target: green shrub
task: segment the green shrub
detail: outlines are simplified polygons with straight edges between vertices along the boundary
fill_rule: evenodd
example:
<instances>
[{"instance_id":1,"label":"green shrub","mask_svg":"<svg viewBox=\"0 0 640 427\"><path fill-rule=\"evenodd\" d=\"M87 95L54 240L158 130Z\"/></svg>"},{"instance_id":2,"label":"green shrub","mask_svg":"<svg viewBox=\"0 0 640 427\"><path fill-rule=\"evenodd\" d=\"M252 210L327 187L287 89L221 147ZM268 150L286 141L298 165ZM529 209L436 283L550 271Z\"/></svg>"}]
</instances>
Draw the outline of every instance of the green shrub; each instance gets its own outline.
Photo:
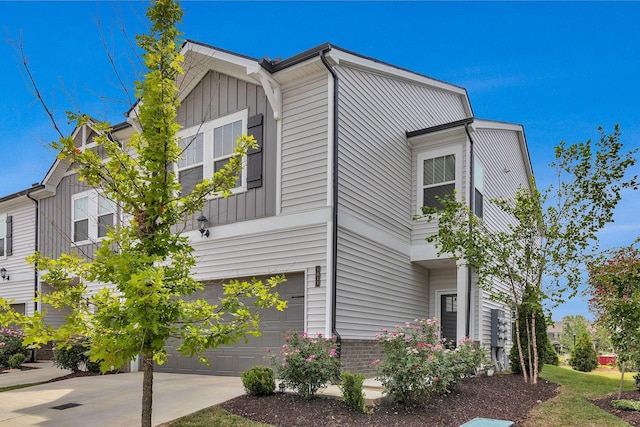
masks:
<instances>
[{"instance_id":1,"label":"green shrub","mask_svg":"<svg viewBox=\"0 0 640 427\"><path fill-rule=\"evenodd\" d=\"M363 384L365 376L361 374L355 374L347 372L343 372L341 376L341 382L340 387L344 400L349 407L357 411L366 413L367 411L363 389Z\"/></svg>"},{"instance_id":2,"label":"green shrub","mask_svg":"<svg viewBox=\"0 0 640 427\"><path fill-rule=\"evenodd\" d=\"M254 396L273 395L276 385L274 372L271 368L263 366L255 366L241 374L242 383L247 394Z\"/></svg>"},{"instance_id":3,"label":"green shrub","mask_svg":"<svg viewBox=\"0 0 640 427\"><path fill-rule=\"evenodd\" d=\"M282 359L279 365L277 365L278 377L284 382L285 386L294 390L303 397L308 398L314 395L319 389L324 388L330 383L338 384L340 373L340 361L338 357L336 340L325 338L320 334L316 337L310 337L306 332L300 335L293 333L285 338L287 342L280 352ZM273 357L274 365L277 362Z\"/></svg>"},{"instance_id":4,"label":"green shrub","mask_svg":"<svg viewBox=\"0 0 640 427\"><path fill-rule=\"evenodd\" d=\"M60 343L56 345L56 347L53 353L53 359L54 365L60 368L70 370L75 373L85 370L91 372L100 372L100 366L99 362L92 362L87 354L89 349L90 339L86 337L79 337L66 344Z\"/></svg>"},{"instance_id":5,"label":"green shrub","mask_svg":"<svg viewBox=\"0 0 640 427\"><path fill-rule=\"evenodd\" d=\"M543 364L547 364L557 366L559 366L560 362L558 353L557 353L550 340L551 339L547 339L545 340L547 343L547 347L545 351L544 359L542 360Z\"/></svg>"},{"instance_id":6,"label":"green shrub","mask_svg":"<svg viewBox=\"0 0 640 427\"><path fill-rule=\"evenodd\" d=\"M571 357L568 363L576 370L584 372L590 372L595 369L598 365L597 355L595 351L590 337L588 333L581 333L574 348L571 353Z\"/></svg>"},{"instance_id":7,"label":"green shrub","mask_svg":"<svg viewBox=\"0 0 640 427\"><path fill-rule=\"evenodd\" d=\"M421 319L416 325L408 322L403 326L397 326L393 332L383 329L382 333L375 336L382 348L384 358L371 363L376 367L377 379L383 384L386 393L397 403L420 403L426 398L451 392L460 379L473 373L483 359L484 351L471 343L469 339L462 339L454 350L448 349L438 337L438 323L436 319Z\"/></svg>"},{"instance_id":8,"label":"green shrub","mask_svg":"<svg viewBox=\"0 0 640 427\"><path fill-rule=\"evenodd\" d=\"M23 344L23 335L20 330L3 327L0 330L0 370L8 368L10 365L10 361L11 357L17 354L21 354L26 357L28 353L28 349Z\"/></svg>"},{"instance_id":9,"label":"green shrub","mask_svg":"<svg viewBox=\"0 0 640 427\"><path fill-rule=\"evenodd\" d=\"M20 353L16 353L10 357L8 364L11 369L19 369L24 362L26 358L25 354Z\"/></svg>"},{"instance_id":10,"label":"green shrub","mask_svg":"<svg viewBox=\"0 0 640 427\"><path fill-rule=\"evenodd\" d=\"M636 401L632 400L623 399L621 400L612 400L611 404L613 408L617 409L626 410L640 411L640 401Z\"/></svg>"}]
</instances>

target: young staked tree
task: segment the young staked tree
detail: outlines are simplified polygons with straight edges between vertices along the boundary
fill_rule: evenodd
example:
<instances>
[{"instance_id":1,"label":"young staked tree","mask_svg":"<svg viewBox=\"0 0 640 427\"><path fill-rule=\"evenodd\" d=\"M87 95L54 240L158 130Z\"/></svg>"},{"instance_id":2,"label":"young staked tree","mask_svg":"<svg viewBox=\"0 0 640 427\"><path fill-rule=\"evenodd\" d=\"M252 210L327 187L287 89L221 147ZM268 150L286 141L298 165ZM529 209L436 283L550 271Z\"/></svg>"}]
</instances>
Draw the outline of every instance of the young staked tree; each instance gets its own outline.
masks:
<instances>
[{"instance_id":1,"label":"young staked tree","mask_svg":"<svg viewBox=\"0 0 640 427\"><path fill-rule=\"evenodd\" d=\"M589 301L590 308L597 317L597 322L606 327L610 334L612 345L618 356L617 360L622 366L621 380L618 398L620 398L626 365L630 362L637 363L640 358L640 250L633 247L627 247L619 250L608 259L600 259L589 264L589 289L592 297Z\"/></svg>"},{"instance_id":2,"label":"young staked tree","mask_svg":"<svg viewBox=\"0 0 640 427\"><path fill-rule=\"evenodd\" d=\"M544 300L557 303L568 293L572 297L581 281L585 255L597 242L596 233L613 220L614 209L621 198L623 188L636 188L636 177L625 179L627 168L635 164L635 151L624 153L617 124L613 134L607 135L600 129L600 140L594 144L590 141L568 145L563 142L555 148L555 161L551 164L557 175L557 185L540 192L532 181L530 188L520 188L512 198L503 198L489 201L504 215L511 220L506 229L493 229L475 216L464 201L460 202L450 197L442 200L444 210L425 209L425 217L432 221L440 221L437 233L428 237L426 241L435 243L439 255L450 256L477 271L479 288L487 292L493 299L505 303L516 311L516 345L525 382L537 383L538 371L538 358L536 340L536 318ZM531 368L526 370L522 344L519 310L523 303L530 304L529 325L525 328L533 354L529 361ZM523 294L532 296L530 301L522 301ZM505 289L497 287L496 283L503 283Z\"/></svg>"},{"instance_id":3,"label":"young staked tree","mask_svg":"<svg viewBox=\"0 0 640 427\"><path fill-rule=\"evenodd\" d=\"M126 221L111 229L90 262L73 254L66 254L55 260L36 254L33 258L41 271L48 271L41 279L55 287L51 294L41 296L43 302L57 309L67 308L70 312L66 324L55 329L45 323L43 312L28 318L11 311L6 301L1 302L0 322L21 324L29 343L39 344L54 341L63 347L79 336L91 337L89 353L92 361L101 361L101 369L106 370L120 367L141 355L143 368L142 426L151 426L154 362L163 363L167 356L165 346L169 339L179 339L179 351L186 356L201 356L203 350L234 342L248 334L259 335L259 309L273 307L282 310L286 305L272 289L285 278L273 278L267 281L232 281L225 286L223 298L215 304L189 297L204 286L189 275L196 261L188 239L175 231L185 217L200 210L207 197L213 194L229 195L242 165L242 157L256 141L245 134L240 138L235 156L210 179L206 179L189 194L182 197L173 167L182 155L176 136L179 126L176 121L178 87L175 82L182 71L177 25L183 13L174 0L155 0L146 13L152 24L150 34L137 37L147 70L142 81L136 83L138 120L142 132L134 134L126 146L111 139L109 124L92 124L99 135L94 141L107 152L104 160L93 150L78 150L69 136L52 145L60 151L59 158L73 164L80 180L100 191L119 206ZM87 283L110 284L94 294L87 292ZM88 124L88 117L76 116L78 127Z\"/></svg>"}]
</instances>

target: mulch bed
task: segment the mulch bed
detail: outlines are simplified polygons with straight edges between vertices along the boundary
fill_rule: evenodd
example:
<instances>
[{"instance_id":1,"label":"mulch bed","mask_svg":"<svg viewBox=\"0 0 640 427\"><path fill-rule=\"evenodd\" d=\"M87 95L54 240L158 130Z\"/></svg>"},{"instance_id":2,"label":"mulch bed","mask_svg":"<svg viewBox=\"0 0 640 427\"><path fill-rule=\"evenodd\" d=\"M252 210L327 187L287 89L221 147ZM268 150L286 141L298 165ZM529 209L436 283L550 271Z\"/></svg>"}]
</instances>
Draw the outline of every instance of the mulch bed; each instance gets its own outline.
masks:
<instances>
[{"instance_id":1,"label":"mulch bed","mask_svg":"<svg viewBox=\"0 0 640 427\"><path fill-rule=\"evenodd\" d=\"M424 406L411 408L394 406L390 403L381 403L374 407L372 414L363 414L350 410L341 399L320 396L307 400L290 393L280 394L264 397L242 396L218 405L225 410L243 417L277 426L305 426L320 425L343 426L404 426L456 427L476 417L490 418L515 421L517 427L522 424L530 410L538 404L556 396L558 385L540 379L537 386L525 384L521 376L511 375L497 375L490 377L467 378L459 384L455 392L447 396L433 399Z\"/></svg>"},{"instance_id":2,"label":"mulch bed","mask_svg":"<svg viewBox=\"0 0 640 427\"><path fill-rule=\"evenodd\" d=\"M599 398L591 400L591 402L600 408L620 418L632 426L640 427L640 412L638 411L614 409L611 405L611 401L619 399L617 393L616 393ZM640 392L635 390L631 391L624 391L621 395L621 399L640 401Z\"/></svg>"}]
</instances>

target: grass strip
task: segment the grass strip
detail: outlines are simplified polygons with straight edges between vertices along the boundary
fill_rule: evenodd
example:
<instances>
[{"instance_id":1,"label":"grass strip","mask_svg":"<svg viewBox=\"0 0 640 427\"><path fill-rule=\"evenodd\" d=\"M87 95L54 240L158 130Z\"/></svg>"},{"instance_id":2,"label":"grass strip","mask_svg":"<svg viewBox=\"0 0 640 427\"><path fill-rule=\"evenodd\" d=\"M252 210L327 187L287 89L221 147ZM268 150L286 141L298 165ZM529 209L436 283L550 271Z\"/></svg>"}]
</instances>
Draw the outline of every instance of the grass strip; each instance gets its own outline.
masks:
<instances>
[{"instance_id":1,"label":"grass strip","mask_svg":"<svg viewBox=\"0 0 640 427\"><path fill-rule=\"evenodd\" d=\"M163 424L161 427L268 427L269 425L246 419L236 415L231 414L218 407L212 407L206 408L167 424Z\"/></svg>"},{"instance_id":2,"label":"grass strip","mask_svg":"<svg viewBox=\"0 0 640 427\"><path fill-rule=\"evenodd\" d=\"M524 426L529 427L545 426L550 427L579 426L584 427L599 427L603 426L614 427L628 427L628 424L617 417L599 408L588 401L588 399L598 397L617 392L619 383L620 373L616 370L599 370L589 373L579 372L567 367L560 367L545 365L540 375L541 379L560 384L559 395L537 406L530 414ZM631 374L624 382L623 390L634 390L634 384Z\"/></svg>"}]
</instances>

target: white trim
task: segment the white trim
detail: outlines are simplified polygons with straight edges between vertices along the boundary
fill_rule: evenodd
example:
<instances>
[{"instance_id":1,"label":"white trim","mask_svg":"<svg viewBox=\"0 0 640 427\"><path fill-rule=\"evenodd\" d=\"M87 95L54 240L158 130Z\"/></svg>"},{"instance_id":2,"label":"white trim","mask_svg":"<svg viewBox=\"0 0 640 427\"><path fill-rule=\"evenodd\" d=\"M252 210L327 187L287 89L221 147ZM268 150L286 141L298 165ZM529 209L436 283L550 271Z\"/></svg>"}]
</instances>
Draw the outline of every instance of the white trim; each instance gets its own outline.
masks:
<instances>
[{"instance_id":1,"label":"white trim","mask_svg":"<svg viewBox=\"0 0 640 427\"><path fill-rule=\"evenodd\" d=\"M333 206L333 190L334 192L333 183L333 156L335 143L334 138L333 127L336 119L333 114L334 98L331 94L333 93L335 83L331 73L327 73L327 91L328 95L327 104L327 162L327 206Z\"/></svg>"},{"instance_id":2,"label":"white trim","mask_svg":"<svg viewBox=\"0 0 640 427\"><path fill-rule=\"evenodd\" d=\"M423 197L423 188L422 179L423 175L424 161L430 159L453 154L455 157L455 165L456 169L455 174L455 182L456 198L460 203L463 199L462 191L463 189L462 181L463 163L463 155L462 144L418 152L416 157L417 159L416 170L417 172L415 185L416 189L416 205L415 210L417 215L422 215Z\"/></svg>"},{"instance_id":3,"label":"white trim","mask_svg":"<svg viewBox=\"0 0 640 427\"><path fill-rule=\"evenodd\" d=\"M191 242L195 246L204 243L209 243L213 239L222 239L274 232L306 227L328 223L331 218L331 208L322 208L313 210L298 212L276 216L261 218L249 221L245 221L211 227L209 228L210 234L210 238L202 238L199 230L194 230L182 233L182 236L189 237Z\"/></svg>"},{"instance_id":4,"label":"white trim","mask_svg":"<svg viewBox=\"0 0 640 427\"><path fill-rule=\"evenodd\" d=\"M351 231L369 240L409 257L411 254L411 246L409 242L401 240L396 236L385 231L381 228L373 226L360 220L359 217L352 215L345 211L340 211L340 227Z\"/></svg>"},{"instance_id":5,"label":"white trim","mask_svg":"<svg viewBox=\"0 0 640 427\"><path fill-rule=\"evenodd\" d=\"M214 130L219 127L238 121L242 121L242 134L247 134L248 118L248 108L246 108L235 112L209 121L203 124L198 124L182 130L176 134L177 138L187 138L199 134L203 134L203 179L211 179L214 174L214 164L216 160L222 160L232 156L225 156L214 158ZM247 191L246 156L244 156L242 162L242 170L240 186L230 190L233 195ZM178 170L177 163L173 166L176 173L176 179L178 179ZM208 198L211 199L221 197L220 195L214 194Z\"/></svg>"},{"instance_id":6,"label":"white trim","mask_svg":"<svg viewBox=\"0 0 640 427\"><path fill-rule=\"evenodd\" d=\"M333 288L335 284L333 280L334 275L332 273L334 268L332 252L333 244L333 221L329 221L327 224L327 238L326 267L326 292L325 299L326 303L325 312L325 336L330 338L333 334L331 329L333 298Z\"/></svg>"},{"instance_id":7,"label":"white trim","mask_svg":"<svg viewBox=\"0 0 640 427\"><path fill-rule=\"evenodd\" d=\"M282 120L277 120L276 124L276 180L275 196L276 198L276 210L275 214L280 215L282 211L282 132Z\"/></svg>"},{"instance_id":8,"label":"white trim","mask_svg":"<svg viewBox=\"0 0 640 427\"><path fill-rule=\"evenodd\" d=\"M4 240L4 246L3 255L0 255L0 259L5 260L3 259L7 259L7 241L6 234L7 236L6 224L7 216L9 216L5 213L1 214L0 215L0 223L4 224L5 230L4 236L0 235L0 238Z\"/></svg>"},{"instance_id":9,"label":"white trim","mask_svg":"<svg viewBox=\"0 0 640 427\"><path fill-rule=\"evenodd\" d=\"M70 235L71 244L75 246L80 246L101 241L104 237L98 237L99 221L99 217L107 214L100 215L99 208L99 198L104 196L97 190L92 189L71 195L71 212ZM87 197L87 232L88 238L81 241L74 241L74 226L76 221L75 216L75 201ZM113 211L111 213L113 216L113 226L116 226L118 221L118 210L115 202L111 201L114 207Z\"/></svg>"},{"instance_id":10,"label":"white trim","mask_svg":"<svg viewBox=\"0 0 640 427\"><path fill-rule=\"evenodd\" d=\"M443 82L406 70L401 69L393 66L358 56L339 50L334 47L326 56L331 58L340 63L340 61L360 66L393 76L421 83L461 95L467 98L467 93L465 89L448 83Z\"/></svg>"}]
</instances>

